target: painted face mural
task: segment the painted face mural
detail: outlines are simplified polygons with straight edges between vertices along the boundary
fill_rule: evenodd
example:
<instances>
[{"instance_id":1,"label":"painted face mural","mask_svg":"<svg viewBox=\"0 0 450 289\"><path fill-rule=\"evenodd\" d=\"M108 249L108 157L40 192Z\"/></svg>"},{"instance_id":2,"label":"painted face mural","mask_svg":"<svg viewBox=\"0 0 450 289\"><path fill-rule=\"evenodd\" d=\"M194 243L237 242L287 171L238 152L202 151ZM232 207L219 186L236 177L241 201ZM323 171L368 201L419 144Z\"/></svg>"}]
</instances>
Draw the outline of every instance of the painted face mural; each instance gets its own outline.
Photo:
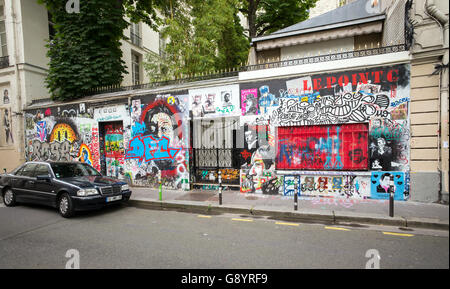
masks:
<instances>
[{"instance_id":1,"label":"painted face mural","mask_svg":"<svg viewBox=\"0 0 450 289\"><path fill-rule=\"evenodd\" d=\"M167 95L163 96L150 96L148 105L142 105L141 112L137 122L132 123L133 138L129 141L127 150L125 155L125 159L132 163L129 174L137 182L148 185L157 185L159 176L163 179L165 187L180 188L188 183L188 171L187 167L188 151L188 125L184 124L187 114L187 109L180 104L187 103L188 96L179 96ZM142 102L146 101L146 97L140 101ZM139 111L138 107L134 111Z\"/></svg>"},{"instance_id":2,"label":"painted face mural","mask_svg":"<svg viewBox=\"0 0 450 289\"><path fill-rule=\"evenodd\" d=\"M279 194L282 186L282 178L275 175L274 156L275 154L274 147L267 142L268 136L272 132L267 126L250 126L245 133L245 148L241 153L241 157L243 158L241 170L241 192L246 193L273 194Z\"/></svg>"}]
</instances>

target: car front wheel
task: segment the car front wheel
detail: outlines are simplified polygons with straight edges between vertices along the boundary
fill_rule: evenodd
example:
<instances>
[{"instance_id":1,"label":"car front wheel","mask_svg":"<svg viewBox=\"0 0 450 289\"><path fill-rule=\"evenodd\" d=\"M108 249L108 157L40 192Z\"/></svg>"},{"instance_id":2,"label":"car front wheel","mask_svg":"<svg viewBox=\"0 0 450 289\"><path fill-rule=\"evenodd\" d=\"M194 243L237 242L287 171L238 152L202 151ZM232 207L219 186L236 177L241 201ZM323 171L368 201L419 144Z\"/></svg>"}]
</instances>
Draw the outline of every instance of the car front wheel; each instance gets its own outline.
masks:
<instances>
[{"instance_id":1,"label":"car front wheel","mask_svg":"<svg viewBox=\"0 0 450 289\"><path fill-rule=\"evenodd\" d=\"M13 193L12 189L7 189L4 194L3 196L3 200L4 204L8 207L12 207L16 205L16 198L14 192Z\"/></svg>"},{"instance_id":2,"label":"car front wheel","mask_svg":"<svg viewBox=\"0 0 450 289\"><path fill-rule=\"evenodd\" d=\"M71 199L67 193L63 193L59 199L58 205L59 213L65 218L69 218L73 216L74 215L74 211L73 204Z\"/></svg>"}]
</instances>

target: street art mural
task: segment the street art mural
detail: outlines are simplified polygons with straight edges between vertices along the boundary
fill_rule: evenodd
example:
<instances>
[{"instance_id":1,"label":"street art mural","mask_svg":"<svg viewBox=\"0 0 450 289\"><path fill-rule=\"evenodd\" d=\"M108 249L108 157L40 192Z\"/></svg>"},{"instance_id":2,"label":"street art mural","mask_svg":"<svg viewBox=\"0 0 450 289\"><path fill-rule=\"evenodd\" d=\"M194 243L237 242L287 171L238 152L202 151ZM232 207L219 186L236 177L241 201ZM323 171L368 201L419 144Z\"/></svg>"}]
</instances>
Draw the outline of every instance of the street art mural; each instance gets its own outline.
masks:
<instances>
[{"instance_id":1,"label":"street art mural","mask_svg":"<svg viewBox=\"0 0 450 289\"><path fill-rule=\"evenodd\" d=\"M242 159L241 164L241 171L240 192L245 193L270 194L278 194L282 191L283 181L282 176L277 176L275 172L275 147L273 142L269 142L269 139L273 139L273 129L269 126L244 126L244 148L241 153Z\"/></svg>"},{"instance_id":2,"label":"street art mural","mask_svg":"<svg viewBox=\"0 0 450 289\"><path fill-rule=\"evenodd\" d=\"M13 129L11 114L11 109L9 108L0 108L0 119L2 126L1 125L0 138L0 145L2 146L6 146L14 144Z\"/></svg>"},{"instance_id":3,"label":"street art mural","mask_svg":"<svg viewBox=\"0 0 450 289\"><path fill-rule=\"evenodd\" d=\"M259 126L264 125L275 128L276 151L275 164L277 170L303 172L300 181L300 193L310 195L339 196L357 198L381 198L380 194L373 194L368 177L350 172L396 171L404 173L409 173L410 128L409 117L410 87L410 67L406 64L392 66L354 70L284 79L245 83L240 84L241 96L241 126ZM257 99L257 109L252 113L247 113L248 94ZM262 144L256 143L256 148L248 147L241 154L249 158ZM293 195L289 177L284 183L284 194ZM334 175L326 175L326 171L342 172L342 176ZM254 165L251 158L248 167ZM247 182L245 175L241 181ZM408 195L408 190L404 190L404 195ZM311 172L308 176L303 171ZM403 188L410 188L408 183Z\"/></svg>"},{"instance_id":4,"label":"street art mural","mask_svg":"<svg viewBox=\"0 0 450 289\"><path fill-rule=\"evenodd\" d=\"M305 176L301 176L301 191L301 195L311 196L334 197L359 198L369 198L371 195L370 176L353 175L331 176Z\"/></svg>"},{"instance_id":5,"label":"street art mural","mask_svg":"<svg viewBox=\"0 0 450 289\"><path fill-rule=\"evenodd\" d=\"M160 178L164 187L175 189L189 189L194 179L203 184L204 188L217 189L218 170L222 171L222 182L240 186L240 193L293 196L296 184L299 196L385 199L388 191L395 191L397 201L409 198L410 178L410 147L411 135L409 114L410 98L410 65L401 64L392 66L365 68L317 74L244 82L233 84L135 96L109 104L96 103L95 107L88 103L83 103L27 110L25 117L27 160L71 160L85 162L109 175L121 178L135 185L156 187ZM191 135L191 126L203 135L198 138ZM192 149L202 148L192 155ZM11 134L7 141L13 142Z\"/></svg>"},{"instance_id":6,"label":"street art mural","mask_svg":"<svg viewBox=\"0 0 450 289\"><path fill-rule=\"evenodd\" d=\"M127 172L135 184L144 185L157 186L160 177L164 187L175 189L189 189L189 171L188 167L189 153L189 95L185 94L177 95L168 94L166 95L151 95L142 97L132 101L131 112L132 119L131 130L131 138L128 143L125 154L125 158L127 165Z\"/></svg>"},{"instance_id":7,"label":"street art mural","mask_svg":"<svg viewBox=\"0 0 450 289\"><path fill-rule=\"evenodd\" d=\"M59 108L48 108L44 110L40 110L28 111L25 116L26 130L26 159L29 161L37 160L60 161L78 161L90 164L99 171L100 167L98 148L98 129L97 124L93 118L93 109L85 110L81 113L79 109L57 107Z\"/></svg>"},{"instance_id":8,"label":"street art mural","mask_svg":"<svg viewBox=\"0 0 450 289\"><path fill-rule=\"evenodd\" d=\"M363 170L367 169L368 161L368 126L364 124L345 124L347 125L282 127L278 128L277 169L322 170Z\"/></svg>"}]
</instances>

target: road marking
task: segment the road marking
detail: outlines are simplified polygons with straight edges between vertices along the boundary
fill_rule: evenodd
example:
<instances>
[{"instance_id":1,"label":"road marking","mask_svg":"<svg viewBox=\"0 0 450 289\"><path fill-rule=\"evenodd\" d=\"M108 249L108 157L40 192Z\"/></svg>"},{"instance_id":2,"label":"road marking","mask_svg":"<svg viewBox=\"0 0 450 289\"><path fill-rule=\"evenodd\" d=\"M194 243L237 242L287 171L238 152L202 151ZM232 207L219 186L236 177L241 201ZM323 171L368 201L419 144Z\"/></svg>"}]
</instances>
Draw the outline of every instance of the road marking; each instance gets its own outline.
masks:
<instances>
[{"instance_id":1,"label":"road marking","mask_svg":"<svg viewBox=\"0 0 450 289\"><path fill-rule=\"evenodd\" d=\"M326 226L325 229L335 230L346 231L350 231L350 229L343 228L337 227L330 227Z\"/></svg>"},{"instance_id":2,"label":"road marking","mask_svg":"<svg viewBox=\"0 0 450 289\"><path fill-rule=\"evenodd\" d=\"M407 237L411 237L415 235L411 234L407 234L399 233L387 232L383 232L383 234L388 235L400 236Z\"/></svg>"},{"instance_id":3,"label":"road marking","mask_svg":"<svg viewBox=\"0 0 450 289\"><path fill-rule=\"evenodd\" d=\"M211 216L202 215L198 215L199 218L211 218Z\"/></svg>"},{"instance_id":4,"label":"road marking","mask_svg":"<svg viewBox=\"0 0 450 289\"><path fill-rule=\"evenodd\" d=\"M299 226L299 224L293 223L280 222L276 222L277 225L281 225L292 226Z\"/></svg>"},{"instance_id":5,"label":"road marking","mask_svg":"<svg viewBox=\"0 0 450 289\"><path fill-rule=\"evenodd\" d=\"M253 222L253 220L249 219L244 219L234 218L231 220L236 221L249 222Z\"/></svg>"}]
</instances>

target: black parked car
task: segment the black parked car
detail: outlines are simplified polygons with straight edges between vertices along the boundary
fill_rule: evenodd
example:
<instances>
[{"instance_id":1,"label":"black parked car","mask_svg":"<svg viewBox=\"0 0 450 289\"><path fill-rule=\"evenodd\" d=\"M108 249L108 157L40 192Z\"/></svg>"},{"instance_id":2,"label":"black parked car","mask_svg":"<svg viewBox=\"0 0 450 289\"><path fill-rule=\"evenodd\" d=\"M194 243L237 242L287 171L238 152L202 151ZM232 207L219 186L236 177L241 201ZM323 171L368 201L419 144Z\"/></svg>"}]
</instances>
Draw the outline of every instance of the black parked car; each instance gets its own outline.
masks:
<instances>
[{"instance_id":1,"label":"black parked car","mask_svg":"<svg viewBox=\"0 0 450 289\"><path fill-rule=\"evenodd\" d=\"M132 193L126 183L113 178L103 176L96 170L88 164L76 162L28 162L8 174L0 175L0 190L5 206L13 206L19 202L28 203L35 203L49 205L59 209L60 214L64 217L68 218L74 215L75 211L96 209L114 203L128 201Z\"/></svg>"}]
</instances>

